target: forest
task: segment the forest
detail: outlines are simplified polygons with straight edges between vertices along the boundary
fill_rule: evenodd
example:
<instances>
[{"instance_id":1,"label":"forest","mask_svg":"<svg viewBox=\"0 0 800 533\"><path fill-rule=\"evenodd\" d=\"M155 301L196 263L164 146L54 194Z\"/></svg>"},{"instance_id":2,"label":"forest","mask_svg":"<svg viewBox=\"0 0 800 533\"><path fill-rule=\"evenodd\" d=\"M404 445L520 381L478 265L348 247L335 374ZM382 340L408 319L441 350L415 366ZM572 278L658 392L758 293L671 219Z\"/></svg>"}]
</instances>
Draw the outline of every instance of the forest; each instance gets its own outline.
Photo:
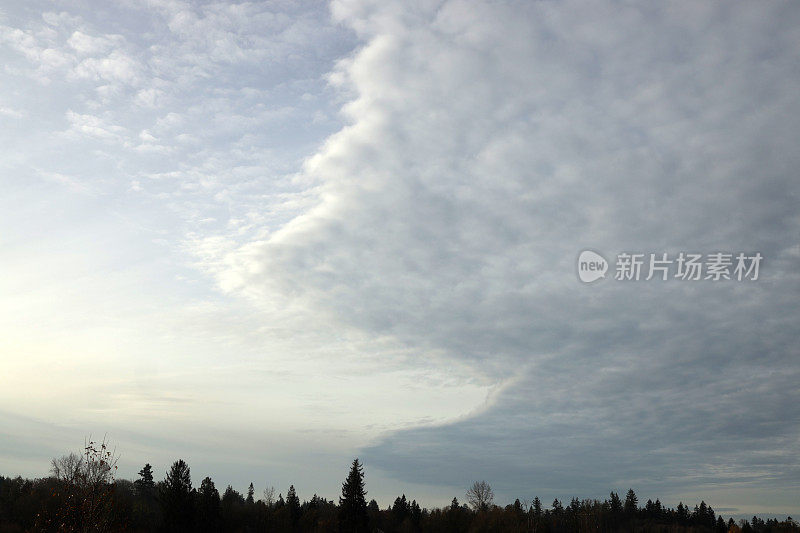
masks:
<instances>
[{"instance_id":1,"label":"forest","mask_svg":"<svg viewBox=\"0 0 800 533\"><path fill-rule=\"evenodd\" d=\"M116 478L117 457L105 442L87 442L83 454L72 453L51 460L50 476L33 480L0 476L0 533L23 532L329 532L351 533L382 532L452 532L554 532L800 532L800 525L790 517L762 519L756 516L748 520L725 519L703 500L692 507L681 503L675 508L669 508L656 501L639 502L634 490L629 489L623 498L613 490L605 500L572 498L569 504L556 499L548 507L537 497L515 501L503 506L495 504L493 490L486 481L476 481L462 496L463 502L455 496L447 507L428 509L402 494L383 510L374 499L368 500L363 466L357 458L352 462L337 502L315 495L309 500L301 502L293 485L283 495L270 486L257 496L252 482L244 494L229 485L221 492L210 477L203 478L197 486L193 485L189 464L182 460L175 461L162 480L156 482L151 464L145 464L134 481Z\"/></svg>"}]
</instances>

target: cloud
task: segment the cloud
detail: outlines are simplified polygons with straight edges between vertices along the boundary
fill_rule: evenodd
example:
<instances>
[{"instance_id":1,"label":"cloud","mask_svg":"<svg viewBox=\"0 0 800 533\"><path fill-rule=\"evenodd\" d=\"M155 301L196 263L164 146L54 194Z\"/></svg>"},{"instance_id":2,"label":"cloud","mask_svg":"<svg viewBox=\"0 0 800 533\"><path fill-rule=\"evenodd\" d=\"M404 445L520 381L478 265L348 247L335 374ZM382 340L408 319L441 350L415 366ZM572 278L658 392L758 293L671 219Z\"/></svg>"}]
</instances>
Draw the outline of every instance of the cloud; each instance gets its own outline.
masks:
<instances>
[{"instance_id":1,"label":"cloud","mask_svg":"<svg viewBox=\"0 0 800 533\"><path fill-rule=\"evenodd\" d=\"M95 55L107 52L124 43L124 37L117 35L109 35L97 37L75 30L67 41L68 45L79 53L85 55Z\"/></svg>"},{"instance_id":2,"label":"cloud","mask_svg":"<svg viewBox=\"0 0 800 533\"><path fill-rule=\"evenodd\" d=\"M0 106L0 115L12 118L21 118L25 116L25 112L5 106Z\"/></svg>"},{"instance_id":3,"label":"cloud","mask_svg":"<svg viewBox=\"0 0 800 533\"><path fill-rule=\"evenodd\" d=\"M124 127L109 123L103 118L87 114L80 114L68 109L66 117L70 124L69 132L109 141L115 141L124 144L127 131Z\"/></svg>"},{"instance_id":4,"label":"cloud","mask_svg":"<svg viewBox=\"0 0 800 533\"><path fill-rule=\"evenodd\" d=\"M798 419L797 362L798 157L797 7L786 2L764 5L673 3L655 6L450 1L435 3L333 1L330 12L316 4L136 2L16 19L0 31L8 97L0 114L26 118L7 133L3 163L12 190L29 195L4 210L21 241L38 243L15 263L13 302L3 325L20 354L11 370L25 384L44 367L50 384L30 393L29 414L52 420L66 413L75 424L120 424L169 445L179 419L185 435L223 418L245 443L239 461L262 460L261 443L281 434L274 452L287 471L301 463L313 480L322 457L350 455L355 446L384 483L373 495L422 480L440 494L485 477L503 498L529 495L596 496L630 487L684 498L696 488L741 493L724 501L740 509L760 498L796 511ZM578 283L574 260L587 247L603 252L760 251L765 257L761 280L751 283ZM154 421L147 398L193 398L201 389L206 403L168 402L173 409ZM53 366L66 345L81 365ZM85 409L93 397L107 400L108 409ZM309 438L309 430L337 435L336 440ZM246 430L255 410L261 417L257 432ZM121 258L99 274L110 253ZM52 344L39 342L44 323Z\"/></svg>"},{"instance_id":5,"label":"cloud","mask_svg":"<svg viewBox=\"0 0 800 533\"><path fill-rule=\"evenodd\" d=\"M129 46L124 37L117 34L96 34L81 17L64 14L44 13L44 24L30 22L27 28L4 27L4 41L34 64L34 68L29 71L31 76L42 83L50 83L53 78L86 79L107 83L132 85L140 81L142 67L137 60L124 52Z\"/></svg>"},{"instance_id":6,"label":"cloud","mask_svg":"<svg viewBox=\"0 0 800 533\"><path fill-rule=\"evenodd\" d=\"M788 4L775 4L766 10L742 4L721 7L683 3L652 7L534 3L522 5L451 0L432 7L353 1L333 2L333 14L367 41L357 54L342 60L330 79L354 97L343 109L349 123L305 163L305 179L318 184L316 205L265 237L239 246L215 272L224 288L265 301L291 301L374 336L389 336L421 355L469 365L475 375L506 385L486 411L456 423L389 434L365 453L370 461L401 479L463 486L470 478L495 477L508 495L534 485L554 491L587 490L597 495L622 483L678 492L700 482L790 488L797 480L798 397L790 384L798 379L795 293L799 284L793 261L798 225L796 210L798 152L793 148L798 110L794 22L800 11ZM760 250L769 259L763 280L753 284L605 283L595 287L580 286L574 275L574 258L587 246L612 254L627 250L651 252ZM662 472L673 472L660 483L653 480Z\"/></svg>"},{"instance_id":7,"label":"cloud","mask_svg":"<svg viewBox=\"0 0 800 533\"><path fill-rule=\"evenodd\" d=\"M130 84L134 84L137 80L137 63L131 58L119 52L113 52L106 57L100 58L87 58L80 62L74 69L73 74L79 78L86 78L111 82L120 82Z\"/></svg>"}]
</instances>

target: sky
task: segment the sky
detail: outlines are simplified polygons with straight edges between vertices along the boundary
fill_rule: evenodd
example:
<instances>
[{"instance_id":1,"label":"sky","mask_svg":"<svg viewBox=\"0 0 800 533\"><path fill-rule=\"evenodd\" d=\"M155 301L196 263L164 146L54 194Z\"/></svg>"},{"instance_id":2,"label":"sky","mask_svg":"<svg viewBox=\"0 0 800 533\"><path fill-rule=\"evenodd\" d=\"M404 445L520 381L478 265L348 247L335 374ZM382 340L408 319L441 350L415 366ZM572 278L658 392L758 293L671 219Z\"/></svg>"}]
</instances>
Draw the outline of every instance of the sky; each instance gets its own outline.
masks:
<instances>
[{"instance_id":1,"label":"sky","mask_svg":"<svg viewBox=\"0 0 800 533\"><path fill-rule=\"evenodd\" d=\"M46 476L50 458L82 448L85 438L107 438L120 454L120 476L130 478L148 461L159 476L179 457L189 462L195 485L208 474L220 486L295 488L302 499L317 493L335 500L354 456L364 461L368 494L385 506L402 492L430 507L447 503L477 479L489 481L500 504L518 499L599 498L634 487L641 501L657 497L670 506L704 500L724 515L800 515L800 306L800 149L800 5L792 2L529 2L338 0L331 2L211 2L172 0L3 2L0 14L0 474ZM613 260L624 252L676 256L681 252L762 254L758 280L615 280ZM581 283L575 259L590 248L612 263L604 280Z\"/></svg>"}]
</instances>

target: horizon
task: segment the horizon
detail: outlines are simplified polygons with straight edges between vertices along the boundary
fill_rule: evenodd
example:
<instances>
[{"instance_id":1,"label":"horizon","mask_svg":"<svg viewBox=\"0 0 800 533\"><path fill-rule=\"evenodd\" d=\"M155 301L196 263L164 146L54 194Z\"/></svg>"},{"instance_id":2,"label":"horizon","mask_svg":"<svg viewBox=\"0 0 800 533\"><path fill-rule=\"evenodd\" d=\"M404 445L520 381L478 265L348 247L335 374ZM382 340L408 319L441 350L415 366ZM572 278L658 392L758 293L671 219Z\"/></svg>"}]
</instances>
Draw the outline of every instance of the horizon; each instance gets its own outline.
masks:
<instances>
[{"instance_id":1,"label":"horizon","mask_svg":"<svg viewBox=\"0 0 800 533\"><path fill-rule=\"evenodd\" d=\"M783 516L778 514L765 512L751 514L741 513L732 513L735 509L714 507L712 503L701 498L695 502L691 501L687 502L679 501L673 505L668 502L661 501L660 497L640 497L638 493L640 508L644 509L646 503L658 501L665 510L675 510L681 503L690 511L702 503L707 504L719 516L736 520L745 519L749 520L755 516L762 519L774 518L780 520L793 517L789 515ZM603 502L608 500L609 495L613 493L625 495L628 489L636 492L635 487L630 487L626 490L620 490L610 489L608 495L597 497L587 497L574 494L568 496L554 496L552 501L546 497L542 498L537 493L528 498L515 497L510 501L493 501L494 505L502 508L513 504L517 501L528 501L528 506L532 506L533 499L539 497L543 509L551 510L556 499L563 504L575 498L581 501L590 500ZM231 488L243 497L247 492L250 484L254 486L254 501L259 502L265 502L265 492L270 488L274 489L273 497L280 500L288 489L282 491L277 487L268 484L260 489L255 482L248 483L243 489L224 482L219 484L219 490L223 487ZM305 494L294 485L290 484L295 490L300 502L306 503L316 496L336 503L341 494L327 495L312 491L310 495ZM444 497L443 504L427 506L419 502L422 508L428 510L439 508L446 508L450 506L453 498L457 499L460 505L467 505L466 500L469 487L467 487L461 496L456 495L449 499ZM405 496L409 502L418 500L411 494L402 492L384 502L369 497L370 490L366 490L367 501L375 500L381 509L390 509L396 498ZM200 487L198 479L205 478L205 474L196 477L192 474L192 488L196 489ZM141 477L129 478L114 476L114 482L125 481L133 482ZM151 465L156 483L164 481L155 475L159 472L150 463L146 463L141 466ZM366 468L365 467L365 489L369 489ZM164 469L164 476L168 474L173 463ZM15 477L0 473L0 477L8 479ZM53 476L51 468L43 478ZM217 480L208 475L216 484ZM187 461L187 465L191 471L191 465ZM112 456L117 453L113 448ZM52 459L57 459L61 456Z\"/></svg>"},{"instance_id":2,"label":"horizon","mask_svg":"<svg viewBox=\"0 0 800 533\"><path fill-rule=\"evenodd\" d=\"M383 506L404 492L428 508L446 505L479 479L491 483L498 500L596 498L633 488L641 498L694 505L702 499L727 516L800 516L800 305L800 149L800 5L788 1L630 5L625 3L335 0L327 2L128 0L110 5L92 0L34 1L0 6L0 127L0 475L46 476L51 458L76 450L88 435L105 435L120 452L119 477L133 479L146 462L161 476L180 457L191 466L195 486L205 476L240 490L251 483L336 498L354 456L365 463L367 491ZM689 274L692 253L700 272Z\"/></svg>"}]
</instances>

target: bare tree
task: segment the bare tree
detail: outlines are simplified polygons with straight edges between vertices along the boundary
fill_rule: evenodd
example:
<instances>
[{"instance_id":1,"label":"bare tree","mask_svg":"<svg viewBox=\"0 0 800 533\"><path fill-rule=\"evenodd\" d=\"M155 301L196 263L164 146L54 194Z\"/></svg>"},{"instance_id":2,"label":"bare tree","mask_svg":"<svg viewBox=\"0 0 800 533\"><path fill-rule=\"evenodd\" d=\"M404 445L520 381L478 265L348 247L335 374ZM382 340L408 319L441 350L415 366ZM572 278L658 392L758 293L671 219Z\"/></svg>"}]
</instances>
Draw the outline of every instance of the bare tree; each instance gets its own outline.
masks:
<instances>
[{"instance_id":1,"label":"bare tree","mask_svg":"<svg viewBox=\"0 0 800 533\"><path fill-rule=\"evenodd\" d=\"M110 529L112 517L112 500L118 456L109 447L105 438L100 443L90 440L85 443L83 456L73 453L51 460L51 473L59 482L59 489L52 495L61 501L57 509L41 513L37 517L37 529L51 530L56 527L60 532L106 531Z\"/></svg>"},{"instance_id":2,"label":"bare tree","mask_svg":"<svg viewBox=\"0 0 800 533\"><path fill-rule=\"evenodd\" d=\"M263 500L267 507L270 508L274 505L275 501L274 493L276 489L272 486L267 487L269 488L264 489L263 494Z\"/></svg>"},{"instance_id":3,"label":"bare tree","mask_svg":"<svg viewBox=\"0 0 800 533\"><path fill-rule=\"evenodd\" d=\"M476 482L466 491L466 496L469 504L475 511L486 510L493 505L494 494L489 484L485 481Z\"/></svg>"},{"instance_id":4,"label":"bare tree","mask_svg":"<svg viewBox=\"0 0 800 533\"><path fill-rule=\"evenodd\" d=\"M53 477L62 482L71 483L77 483L79 478L83 470L83 457L75 452L52 459L50 471Z\"/></svg>"}]
</instances>

